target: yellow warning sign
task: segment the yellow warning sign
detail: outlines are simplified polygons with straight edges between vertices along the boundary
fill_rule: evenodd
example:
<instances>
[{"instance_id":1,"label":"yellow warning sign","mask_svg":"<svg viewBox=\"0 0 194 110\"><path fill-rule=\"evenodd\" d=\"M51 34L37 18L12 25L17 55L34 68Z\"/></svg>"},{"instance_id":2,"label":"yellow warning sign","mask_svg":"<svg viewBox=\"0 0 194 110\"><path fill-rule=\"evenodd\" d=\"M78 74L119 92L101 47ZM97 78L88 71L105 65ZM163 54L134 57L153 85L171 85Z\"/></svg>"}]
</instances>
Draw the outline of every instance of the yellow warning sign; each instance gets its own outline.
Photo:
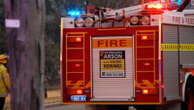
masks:
<instances>
[{"instance_id":1,"label":"yellow warning sign","mask_svg":"<svg viewBox=\"0 0 194 110\"><path fill-rule=\"evenodd\" d=\"M125 65L124 64L124 59L103 59L100 61L101 65L101 70L103 71L107 71L110 70L108 71L113 70L124 70Z\"/></svg>"},{"instance_id":2,"label":"yellow warning sign","mask_svg":"<svg viewBox=\"0 0 194 110\"><path fill-rule=\"evenodd\" d=\"M194 51L194 44L161 44L161 47L162 51Z\"/></svg>"}]
</instances>

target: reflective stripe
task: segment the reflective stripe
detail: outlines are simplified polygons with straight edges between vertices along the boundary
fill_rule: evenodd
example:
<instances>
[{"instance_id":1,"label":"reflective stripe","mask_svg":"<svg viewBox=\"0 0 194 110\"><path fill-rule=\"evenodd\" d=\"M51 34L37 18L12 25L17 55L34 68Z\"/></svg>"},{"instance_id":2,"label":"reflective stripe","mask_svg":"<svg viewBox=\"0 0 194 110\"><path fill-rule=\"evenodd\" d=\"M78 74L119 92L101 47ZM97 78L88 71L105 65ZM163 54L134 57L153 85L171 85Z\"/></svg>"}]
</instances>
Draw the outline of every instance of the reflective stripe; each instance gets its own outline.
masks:
<instances>
[{"instance_id":1,"label":"reflective stripe","mask_svg":"<svg viewBox=\"0 0 194 110\"><path fill-rule=\"evenodd\" d=\"M194 44L161 44L161 50L164 51L194 51Z\"/></svg>"},{"instance_id":2,"label":"reflective stripe","mask_svg":"<svg viewBox=\"0 0 194 110\"><path fill-rule=\"evenodd\" d=\"M1 94L0 93L0 97L7 97L9 95L7 94L3 95Z\"/></svg>"}]
</instances>

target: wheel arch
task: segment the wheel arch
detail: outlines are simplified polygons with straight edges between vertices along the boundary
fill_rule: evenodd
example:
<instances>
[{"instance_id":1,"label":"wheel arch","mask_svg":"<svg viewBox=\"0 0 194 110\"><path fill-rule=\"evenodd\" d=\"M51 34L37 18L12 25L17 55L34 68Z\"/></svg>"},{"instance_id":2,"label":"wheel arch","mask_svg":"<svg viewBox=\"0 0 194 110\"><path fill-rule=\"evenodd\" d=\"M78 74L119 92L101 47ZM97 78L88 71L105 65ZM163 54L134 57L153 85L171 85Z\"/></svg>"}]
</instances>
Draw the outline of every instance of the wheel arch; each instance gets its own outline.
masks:
<instances>
[{"instance_id":1,"label":"wheel arch","mask_svg":"<svg viewBox=\"0 0 194 110\"><path fill-rule=\"evenodd\" d=\"M186 91L187 83L190 79L191 81L193 77L194 78L194 76L192 74L192 72L186 72L183 85L182 88L182 101L185 102L186 96Z\"/></svg>"}]
</instances>

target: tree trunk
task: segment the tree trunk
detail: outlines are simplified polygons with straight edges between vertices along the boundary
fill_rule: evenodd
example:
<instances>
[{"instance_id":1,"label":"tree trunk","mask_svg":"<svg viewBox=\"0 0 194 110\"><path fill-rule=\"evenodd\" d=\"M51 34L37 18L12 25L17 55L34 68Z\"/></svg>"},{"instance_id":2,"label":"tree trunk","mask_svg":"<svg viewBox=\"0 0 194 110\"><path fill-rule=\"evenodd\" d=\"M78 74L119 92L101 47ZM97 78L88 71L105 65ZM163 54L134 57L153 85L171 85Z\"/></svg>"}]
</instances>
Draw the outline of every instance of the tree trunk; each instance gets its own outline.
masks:
<instances>
[{"instance_id":1,"label":"tree trunk","mask_svg":"<svg viewBox=\"0 0 194 110\"><path fill-rule=\"evenodd\" d=\"M4 0L5 12L6 19L16 19L20 21L20 26L14 28L7 25L6 29L8 40L8 45L9 55L8 68L11 79L11 110L44 110L43 103L44 96L43 94L44 88L43 84L44 64L44 31L45 25L44 21L45 13L45 6L44 0Z\"/></svg>"}]
</instances>

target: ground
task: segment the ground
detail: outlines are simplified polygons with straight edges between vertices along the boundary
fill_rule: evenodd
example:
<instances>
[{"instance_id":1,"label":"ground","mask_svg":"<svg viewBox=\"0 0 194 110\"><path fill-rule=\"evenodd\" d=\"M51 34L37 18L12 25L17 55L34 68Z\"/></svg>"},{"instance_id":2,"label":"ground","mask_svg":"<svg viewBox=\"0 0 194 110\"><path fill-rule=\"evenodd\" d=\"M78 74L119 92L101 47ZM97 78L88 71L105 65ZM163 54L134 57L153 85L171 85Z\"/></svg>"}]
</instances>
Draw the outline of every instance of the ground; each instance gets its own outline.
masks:
<instances>
[{"instance_id":1,"label":"ground","mask_svg":"<svg viewBox=\"0 0 194 110\"><path fill-rule=\"evenodd\" d=\"M45 98L45 106L49 105L50 104L60 103L61 99L61 94L60 90L48 90L47 92L47 96L49 97ZM10 110L10 97L9 95L6 99L5 109L3 110Z\"/></svg>"}]
</instances>

